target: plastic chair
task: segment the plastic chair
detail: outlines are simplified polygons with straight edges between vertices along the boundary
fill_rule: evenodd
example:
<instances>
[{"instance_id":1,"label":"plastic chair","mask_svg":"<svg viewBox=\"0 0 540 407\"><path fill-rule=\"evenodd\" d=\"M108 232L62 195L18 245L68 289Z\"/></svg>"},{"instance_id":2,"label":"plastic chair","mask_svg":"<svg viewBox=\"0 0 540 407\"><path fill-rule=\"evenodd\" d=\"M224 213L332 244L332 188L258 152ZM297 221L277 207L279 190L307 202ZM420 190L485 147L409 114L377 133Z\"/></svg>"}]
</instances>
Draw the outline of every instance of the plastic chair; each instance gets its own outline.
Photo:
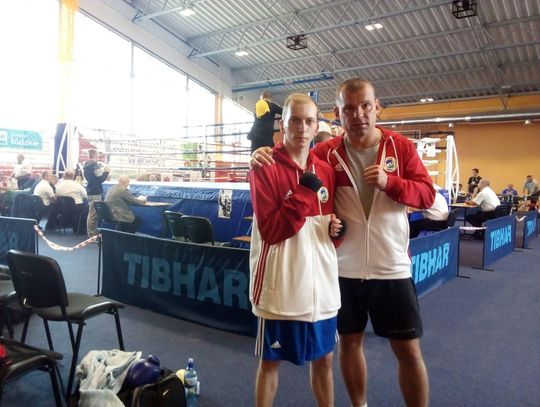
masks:
<instances>
[{"instance_id":1,"label":"plastic chair","mask_svg":"<svg viewBox=\"0 0 540 407\"><path fill-rule=\"evenodd\" d=\"M508 204L501 204L495 208L495 211L494 218L502 217L505 216L510 215L512 208L512 206Z\"/></svg>"},{"instance_id":2,"label":"plastic chair","mask_svg":"<svg viewBox=\"0 0 540 407\"><path fill-rule=\"evenodd\" d=\"M175 240L185 241L185 234L184 225L182 219L183 214L179 212L171 211L164 211L163 213L166 220L167 228L172 238Z\"/></svg>"},{"instance_id":3,"label":"plastic chair","mask_svg":"<svg viewBox=\"0 0 540 407\"><path fill-rule=\"evenodd\" d=\"M104 223L115 225L115 230L119 230L117 229L125 223L114 220L111 212L109 207L107 203L103 201L96 201L91 204L93 204L98 218L98 222L101 222L101 226L102 228Z\"/></svg>"},{"instance_id":4,"label":"plastic chair","mask_svg":"<svg viewBox=\"0 0 540 407\"><path fill-rule=\"evenodd\" d=\"M12 282L8 279L2 279L0 282L0 318L1 316L0 325L0 336L4 335L3 334L3 330L4 324L7 325L9 337L13 339L14 333L10 311L9 306L12 303L16 300L16 293Z\"/></svg>"},{"instance_id":5,"label":"plastic chair","mask_svg":"<svg viewBox=\"0 0 540 407\"><path fill-rule=\"evenodd\" d=\"M80 214L76 204L74 198L66 196L57 197L57 208L56 213L59 217L58 229L63 229L65 234L66 227L72 227L74 233L79 233L80 218L81 214Z\"/></svg>"},{"instance_id":6,"label":"plastic chair","mask_svg":"<svg viewBox=\"0 0 540 407\"><path fill-rule=\"evenodd\" d=\"M58 381L56 361L63 358L62 354L48 351L38 348L32 347L16 341L0 338L0 344L4 346L6 350L7 356L0 365L0 405L5 385L9 382L36 370L42 370L49 373L56 406L59 407L63 406L60 389Z\"/></svg>"},{"instance_id":7,"label":"plastic chair","mask_svg":"<svg viewBox=\"0 0 540 407\"><path fill-rule=\"evenodd\" d=\"M213 226L209 219L204 217L186 215L182 216L182 222L183 222L186 240L195 243L207 244L223 246L231 246L230 242L215 242L214 237Z\"/></svg>"},{"instance_id":8,"label":"plastic chair","mask_svg":"<svg viewBox=\"0 0 540 407\"><path fill-rule=\"evenodd\" d=\"M457 219L457 215L459 211L459 209L455 209L450 211L447 220L447 227L449 228L454 226Z\"/></svg>"},{"instance_id":9,"label":"plastic chair","mask_svg":"<svg viewBox=\"0 0 540 407\"><path fill-rule=\"evenodd\" d=\"M67 396L70 397L83 329L87 319L106 313L114 316L120 350L124 350L124 346L118 309L124 307L120 303L109 300L104 297L77 293L67 292L63 276L59 264L53 259L45 256L14 250L10 250L7 255L8 262L18 300L21 306L32 308L35 314L43 319L46 334L50 351L54 351L48 321L63 321L67 322L70 340L72 345L73 355L67 389ZM25 321L21 341L25 342L29 321L29 316ZM74 336L72 324L78 324L76 339Z\"/></svg>"}]
</instances>

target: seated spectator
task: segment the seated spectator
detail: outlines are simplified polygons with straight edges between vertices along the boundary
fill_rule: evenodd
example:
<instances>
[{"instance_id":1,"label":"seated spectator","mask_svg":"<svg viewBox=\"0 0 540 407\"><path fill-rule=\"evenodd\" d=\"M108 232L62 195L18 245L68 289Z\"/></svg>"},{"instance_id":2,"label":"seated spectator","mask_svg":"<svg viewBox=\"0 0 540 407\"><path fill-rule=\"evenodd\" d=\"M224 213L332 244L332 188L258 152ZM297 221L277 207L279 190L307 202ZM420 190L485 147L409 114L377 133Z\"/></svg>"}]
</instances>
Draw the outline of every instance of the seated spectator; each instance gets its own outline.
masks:
<instances>
[{"instance_id":1,"label":"seated spectator","mask_svg":"<svg viewBox=\"0 0 540 407\"><path fill-rule=\"evenodd\" d=\"M315 136L313 140L314 144L317 144L323 142L332 138L332 131L330 126L327 122L321 121L319 123L319 127L318 132Z\"/></svg>"},{"instance_id":2,"label":"seated spectator","mask_svg":"<svg viewBox=\"0 0 540 407\"><path fill-rule=\"evenodd\" d=\"M131 204L138 205L146 203L146 198L139 199L132 195L128 189L130 179L126 176L121 176L118 180L118 184L110 188L107 192L105 200L109 207L114 221L122 222L120 230L130 233L135 233L141 224L141 220L135 216L129 205Z\"/></svg>"},{"instance_id":3,"label":"seated spectator","mask_svg":"<svg viewBox=\"0 0 540 407\"><path fill-rule=\"evenodd\" d=\"M57 184L56 191L56 197L70 197L74 199L77 209L76 216L80 219L84 218L84 222L80 222L76 229L81 233L86 229L85 222L86 224L86 216L81 216L88 212L87 199L87 192L85 188L74 180L74 173L71 171L66 171L61 181Z\"/></svg>"},{"instance_id":4,"label":"seated spectator","mask_svg":"<svg viewBox=\"0 0 540 407\"><path fill-rule=\"evenodd\" d=\"M55 229L55 217L50 215L54 212L53 209L56 201L56 197L54 192L51 186L49 181L50 177L50 173L48 171L44 171L41 176L41 180L37 183L34 190L32 194L35 195L40 196L44 204L45 208L43 215L48 217L45 230L50 230Z\"/></svg>"},{"instance_id":5,"label":"seated spectator","mask_svg":"<svg viewBox=\"0 0 540 407\"><path fill-rule=\"evenodd\" d=\"M538 181L534 179L532 175L527 175L526 180L524 183L523 188L523 194L532 195L533 195L540 191L540 189L538 185Z\"/></svg>"},{"instance_id":6,"label":"seated spectator","mask_svg":"<svg viewBox=\"0 0 540 407\"><path fill-rule=\"evenodd\" d=\"M415 238L424 230L443 230L447 228L447 221L449 213L448 205L445 198L441 193L437 192L435 195L435 199L433 205L429 208L422 211L423 219L411 222L410 223L410 238ZM436 191L441 188L435 187Z\"/></svg>"},{"instance_id":7,"label":"seated spectator","mask_svg":"<svg viewBox=\"0 0 540 407\"><path fill-rule=\"evenodd\" d=\"M501 194L507 196L516 196L518 195L518 191L513 188L513 184L508 184L506 188L504 189L503 190Z\"/></svg>"},{"instance_id":8,"label":"seated spectator","mask_svg":"<svg viewBox=\"0 0 540 407\"><path fill-rule=\"evenodd\" d=\"M485 221L496 218L495 208L500 205L500 200L493 190L489 187L490 183L488 179L481 179L478 185L478 193L474 199L470 201L466 201L465 203L470 206L480 206L480 211L466 216L466 220L473 226L477 227L481 227ZM483 231L475 231L473 236L477 238L483 238Z\"/></svg>"}]
</instances>

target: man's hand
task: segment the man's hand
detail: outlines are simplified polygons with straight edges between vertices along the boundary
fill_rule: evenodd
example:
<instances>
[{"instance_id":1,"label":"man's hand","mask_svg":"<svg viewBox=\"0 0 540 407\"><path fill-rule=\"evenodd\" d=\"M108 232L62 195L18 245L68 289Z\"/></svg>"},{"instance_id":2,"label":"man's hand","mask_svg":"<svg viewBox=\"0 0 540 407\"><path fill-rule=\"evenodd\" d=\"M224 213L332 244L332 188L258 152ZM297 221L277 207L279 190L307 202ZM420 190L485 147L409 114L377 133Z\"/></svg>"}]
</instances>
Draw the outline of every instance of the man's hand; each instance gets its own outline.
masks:
<instances>
[{"instance_id":1,"label":"man's hand","mask_svg":"<svg viewBox=\"0 0 540 407\"><path fill-rule=\"evenodd\" d=\"M367 167L364 171L364 177L367 184L376 188L382 191L386 188L388 176L381 167L380 165L375 165Z\"/></svg>"},{"instance_id":2,"label":"man's hand","mask_svg":"<svg viewBox=\"0 0 540 407\"><path fill-rule=\"evenodd\" d=\"M260 168L264 166L272 166L275 162L272 157L272 148L268 147L260 147L252 153L250 161L250 169L256 168Z\"/></svg>"},{"instance_id":3,"label":"man's hand","mask_svg":"<svg viewBox=\"0 0 540 407\"><path fill-rule=\"evenodd\" d=\"M346 226L345 221L343 221L337 218L335 214L331 214L331 218L329 227L330 231L330 236L334 238L340 237L341 235L345 233L346 229Z\"/></svg>"}]
</instances>

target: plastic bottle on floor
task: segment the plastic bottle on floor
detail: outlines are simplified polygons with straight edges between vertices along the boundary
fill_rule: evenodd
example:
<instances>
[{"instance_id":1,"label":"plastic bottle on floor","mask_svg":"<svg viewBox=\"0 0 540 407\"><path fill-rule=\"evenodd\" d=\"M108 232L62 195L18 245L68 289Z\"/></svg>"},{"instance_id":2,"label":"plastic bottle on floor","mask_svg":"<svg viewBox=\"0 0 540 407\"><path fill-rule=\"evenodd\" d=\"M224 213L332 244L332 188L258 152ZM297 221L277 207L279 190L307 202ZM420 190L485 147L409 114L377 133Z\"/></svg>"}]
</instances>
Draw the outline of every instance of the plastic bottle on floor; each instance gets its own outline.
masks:
<instances>
[{"instance_id":1,"label":"plastic bottle on floor","mask_svg":"<svg viewBox=\"0 0 540 407\"><path fill-rule=\"evenodd\" d=\"M185 370L184 377L184 387L185 387L187 407L197 407L198 387L199 386L197 372L194 366L193 358L189 358L187 366Z\"/></svg>"}]
</instances>

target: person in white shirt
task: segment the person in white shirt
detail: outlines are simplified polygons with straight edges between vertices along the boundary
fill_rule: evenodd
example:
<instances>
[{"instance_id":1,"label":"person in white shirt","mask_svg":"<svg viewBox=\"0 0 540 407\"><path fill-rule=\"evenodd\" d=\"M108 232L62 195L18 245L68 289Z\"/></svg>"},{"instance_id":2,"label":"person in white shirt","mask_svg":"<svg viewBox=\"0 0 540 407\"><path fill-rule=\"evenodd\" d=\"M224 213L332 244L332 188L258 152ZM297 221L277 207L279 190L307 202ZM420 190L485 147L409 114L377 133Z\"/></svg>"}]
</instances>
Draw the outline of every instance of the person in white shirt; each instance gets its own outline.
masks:
<instances>
[{"instance_id":1,"label":"person in white shirt","mask_svg":"<svg viewBox=\"0 0 540 407\"><path fill-rule=\"evenodd\" d=\"M423 218L419 220L410 222L410 238L414 238L418 236L422 230L443 230L447 228L447 221L449 213L448 205L445 198L441 193L437 192L435 195L435 199L433 204L430 208L422 210ZM441 188L434 187L436 190Z\"/></svg>"},{"instance_id":2,"label":"person in white shirt","mask_svg":"<svg viewBox=\"0 0 540 407\"><path fill-rule=\"evenodd\" d=\"M24 189L25 184L29 181L31 176L32 168L29 162L25 158L21 153L17 157L17 163L14 167L13 172L11 176L17 180L18 188L20 190Z\"/></svg>"},{"instance_id":3,"label":"person in white shirt","mask_svg":"<svg viewBox=\"0 0 540 407\"><path fill-rule=\"evenodd\" d=\"M56 217L55 215L56 211L56 196L50 183L50 179L51 175L48 171L44 171L41 176L41 180L36 186L34 190L33 195L37 195L42 199L45 209L42 215L47 217L47 220L45 229L50 230L55 229Z\"/></svg>"},{"instance_id":4,"label":"person in white shirt","mask_svg":"<svg viewBox=\"0 0 540 407\"><path fill-rule=\"evenodd\" d=\"M496 193L489 187L490 183L488 179L481 179L478 185L478 193L474 199L470 201L466 201L465 203L470 206L480 206L481 210L472 214L466 216L466 221L470 223L472 226L481 227L485 221L496 218L495 208L500 205L500 201ZM473 236L481 238L483 234L477 230Z\"/></svg>"},{"instance_id":5,"label":"person in white shirt","mask_svg":"<svg viewBox=\"0 0 540 407\"><path fill-rule=\"evenodd\" d=\"M74 173L71 171L66 171L62 179L56 186L56 197L65 196L73 198L76 204L79 205L83 204L85 199L87 199L87 192L85 188L80 184L74 181Z\"/></svg>"},{"instance_id":6,"label":"person in white shirt","mask_svg":"<svg viewBox=\"0 0 540 407\"><path fill-rule=\"evenodd\" d=\"M88 198L86 189L79 183L74 180L74 173L71 171L66 171L62 179L56 186L56 194L57 198L64 197L72 197L76 205L76 211L71 218L70 223L71 221L74 232L80 234L86 233L86 218L88 211L87 198ZM62 209L58 207L59 211Z\"/></svg>"},{"instance_id":7,"label":"person in white shirt","mask_svg":"<svg viewBox=\"0 0 540 407\"><path fill-rule=\"evenodd\" d=\"M50 173L47 171L43 171L41 181L37 184L34 190L33 194L41 197L46 208L56 201L56 197L54 192L51 186L49 181L50 177Z\"/></svg>"}]
</instances>

